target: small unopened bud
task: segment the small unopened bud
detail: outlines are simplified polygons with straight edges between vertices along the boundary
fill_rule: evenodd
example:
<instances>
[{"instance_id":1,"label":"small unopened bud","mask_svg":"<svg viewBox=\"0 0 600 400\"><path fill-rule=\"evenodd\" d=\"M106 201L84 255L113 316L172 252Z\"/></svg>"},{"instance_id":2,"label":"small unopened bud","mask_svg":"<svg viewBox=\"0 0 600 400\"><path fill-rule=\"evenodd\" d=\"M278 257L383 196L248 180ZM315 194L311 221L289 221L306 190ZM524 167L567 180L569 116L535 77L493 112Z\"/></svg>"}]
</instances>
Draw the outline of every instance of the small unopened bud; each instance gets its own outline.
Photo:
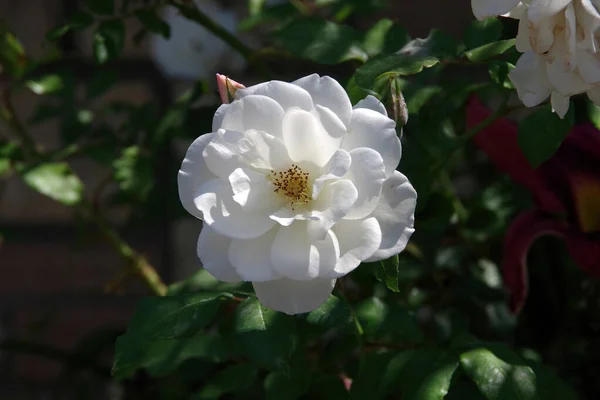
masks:
<instances>
[{"instance_id":1,"label":"small unopened bud","mask_svg":"<svg viewBox=\"0 0 600 400\"><path fill-rule=\"evenodd\" d=\"M217 83L220 96L223 104L228 104L235 99L235 94L238 89L245 88L245 86L231 79L224 75L216 74Z\"/></svg>"},{"instance_id":2,"label":"small unopened bud","mask_svg":"<svg viewBox=\"0 0 600 400\"><path fill-rule=\"evenodd\" d=\"M392 116L395 121L400 128L404 127L408 121L408 111L406 103L401 90L401 81L398 79L393 79L390 83L390 90L392 106Z\"/></svg>"}]
</instances>

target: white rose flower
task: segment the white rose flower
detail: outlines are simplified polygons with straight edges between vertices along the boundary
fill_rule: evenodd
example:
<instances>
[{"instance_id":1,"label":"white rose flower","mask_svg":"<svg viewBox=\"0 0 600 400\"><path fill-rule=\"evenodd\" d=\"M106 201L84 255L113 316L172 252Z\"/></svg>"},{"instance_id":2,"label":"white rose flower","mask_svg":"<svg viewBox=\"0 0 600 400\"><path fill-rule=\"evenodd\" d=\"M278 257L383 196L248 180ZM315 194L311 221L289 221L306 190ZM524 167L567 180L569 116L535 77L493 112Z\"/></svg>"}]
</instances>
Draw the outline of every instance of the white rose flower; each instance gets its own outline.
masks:
<instances>
[{"instance_id":1,"label":"white rose flower","mask_svg":"<svg viewBox=\"0 0 600 400\"><path fill-rule=\"evenodd\" d=\"M352 108L349 98L339 83L330 77L320 77L314 74L291 83L272 81L237 90L234 102L219 107L213 119L213 132L201 136L189 147L178 176L179 195L183 205L188 212L205 222L196 248L204 267L217 279L228 282L241 281L252 282L259 300L267 307L290 314L309 312L328 299L337 279L351 272L362 262L386 259L403 251L413 231L416 192L405 176L396 170L401 156L401 145L395 130L395 122L388 117L384 107L376 98L369 96Z\"/></svg>"},{"instance_id":2,"label":"white rose flower","mask_svg":"<svg viewBox=\"0 0 600 400\"><path fill-rule=\"evenodd\" d=\"M171 35L168 40L159 35L152 35L152 58L168 77L186 80L208 79L213 77L219 66L227 64L229 71L233 72L242 70L245 66L245 60L228 45L196 22L188 19L181 15L175 7L165 7L162 17L171 27ZM238 19L233 11L225 10L212 0L193 0L199 9L224 28L233 33L238 23Z\"/></svg>"},{"instance_id":3,"label":"white rose flower","mask_svg":"<svg viewBox=\"0 0 600 400\"><path fill-rule=\"evenodd\" d=\"M550 94L553 108L562 119L568 110L570 96L587 92L591 100L596 102L600 85L600 62L597 32L600 27L599 0L534 0L518 1L472 0L472 6L475 16L480 19L500 15L519 19L519 27L516 43L517 50L525 53L517 63L516 68L510 76L512 81L517 88L519 96L525 105L529 107L537 105L547 99Z\"/></svg>"}]
</instances>

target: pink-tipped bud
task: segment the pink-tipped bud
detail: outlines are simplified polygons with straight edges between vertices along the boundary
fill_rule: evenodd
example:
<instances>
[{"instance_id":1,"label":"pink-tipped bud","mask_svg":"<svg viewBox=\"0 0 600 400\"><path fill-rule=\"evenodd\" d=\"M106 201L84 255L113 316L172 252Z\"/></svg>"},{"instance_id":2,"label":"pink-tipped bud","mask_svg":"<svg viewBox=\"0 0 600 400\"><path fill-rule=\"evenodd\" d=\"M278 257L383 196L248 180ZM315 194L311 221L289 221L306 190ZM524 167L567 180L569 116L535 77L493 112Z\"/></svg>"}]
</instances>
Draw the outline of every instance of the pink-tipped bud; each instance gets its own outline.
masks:
<instances>
[{"instance_id":1,"label":"pink-tipped bud","mask_svg":"<svg viewBox=\"0 0 600 400\"><path fill-rule=\"evenodd\" d=\"M224 104L228 104L235 99L235 94L238 89L246 88L245 86L231 79L224 75L216 74L217 81L219 93L221 99Z\"/></svg>"}]
</instances>

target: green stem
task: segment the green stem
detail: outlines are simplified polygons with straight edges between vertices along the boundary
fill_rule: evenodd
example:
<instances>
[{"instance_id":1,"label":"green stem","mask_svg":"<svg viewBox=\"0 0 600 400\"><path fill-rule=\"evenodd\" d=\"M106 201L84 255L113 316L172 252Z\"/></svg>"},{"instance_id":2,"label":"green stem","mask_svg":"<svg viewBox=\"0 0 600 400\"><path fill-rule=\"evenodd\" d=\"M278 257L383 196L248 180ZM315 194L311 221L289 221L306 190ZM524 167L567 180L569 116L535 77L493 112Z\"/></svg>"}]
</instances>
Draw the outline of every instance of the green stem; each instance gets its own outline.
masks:
<instances>
[{"instance_id":1,"label":"green stem","mask_svg":"<svg viewBox=\"0 0 600 400\"><path fill-rule=\"evenodd\" d=\"M214 35L221 39L242 56L252 65L256 68L257 71L263 78L268 79L271 74L265 65L254 57L254 51L243 43L238 38L223 27L215 22L192 2L191 5L186 5L171 3L171 5L177 8L184 17L196 22L202 26Z\"/></svg>"},{"instance_id":2,"label":"green stem","mask_svg":"<svg viewBox=\"0 0 600 400\"><path fill-rule=\"evenodd\" d=\"M19 119L12 103L9 92L5 91L2 96L2 102L0 106L0 118L5 124L14 134L20 142L24 152L25 157L28 159L34 159L38 154L35 142L27 132L24 126Z\"/></svg>"},{"instance_id":3,"label":"green stem","mask_svg":"<svg viewBox=\"0 0 600 400\"><path fill-rule=\"evenodd\" d=\"M167 287L162 281L159 275L147 259L139 254L124 241L118 233L100 214L90 203L84 203L81 207L86 210L89 217L96 225L107 240L115 250L127 263L129 269L143 281L152 292L158 296L165 296L167 292Z\"/></svg>"}]
</instances>

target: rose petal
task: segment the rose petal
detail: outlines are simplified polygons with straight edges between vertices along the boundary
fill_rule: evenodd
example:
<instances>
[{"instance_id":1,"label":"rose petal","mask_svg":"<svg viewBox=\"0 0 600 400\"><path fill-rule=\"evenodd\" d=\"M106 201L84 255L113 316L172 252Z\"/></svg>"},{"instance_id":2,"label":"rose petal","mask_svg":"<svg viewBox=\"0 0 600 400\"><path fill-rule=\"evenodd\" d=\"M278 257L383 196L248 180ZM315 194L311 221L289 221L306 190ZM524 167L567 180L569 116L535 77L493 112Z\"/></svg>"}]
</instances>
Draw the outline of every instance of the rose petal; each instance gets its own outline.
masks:
<instances>
[{"instance_id":1,"label":"rose petal","mask_svg":"<svg viewBox=\"0 0 600 400\"><path fill-rule=\"evenodd\" d=\"M233 200L241 206L245 211L262 210L278 210L286 201L280 196L274 194L274 187L265 174L246 168L238 168L229 176L229 180L233 193Z\"/></svg>"},{"instance_id":2,"label":"rose petal","mask_svg":"<svg viewBox=\"0 0 600 400\"><path fill-rule=\"evenodd\" d=\"M326 165L322 167L323 174L316 178L313 183L312 192L313 199L317 198L325 183L334 179L340 178L346 174L349 170L352 158L348 152L339 148L330 159Z\"/></svg>"},{"instance_id":3,"label":"rose petal","mask_svg":"<svg viewBox=\"0 0 600 400\"><path fill-rule=\"evenodd\" d=\"M254 210L251 212L244 211L241 206L233 200L233 193L231 187L226 181L220 179L216 179L208 182L201 186L197 193L194 201L196 206L202 213L202 220L218 233L230 238L243 239L247 239L261 236L274 226L275 222L269 218L270 210Z\"/></svg>"},{"instance_id":4,"label":"rose petal","mask_svg":"<svg viewBox=\"0 0 600 400\"><path fill-rule=\"evenodd\" d=\"M224 282L240 282L242 279L228 260L228 253L231 242L230 238L218 234L205 223L199 236L197 247L197 254L201 261L204 268L215 278Z\"/></svg>"},{"instance_id":5,"label":"rose petal","mask_svg":"<svg viewBox=\"0 0 600 400\"><path fill-rule=\"evenodd\" d=\"M347 219L361 219L369 215L374 210L378 203L382 188L382 184L386 178L385 167L381 155L372 149L363 147L355 149L349 152L352 159L349 171L344 178L349 179L354 185L358 193L358 198L348 213L345 217Z\"/></svg>"},{"instance_id":6,"label":"rose petal","mask_svg":"<svg viewBox=\"0 0 600 400\"><path fill-rule=\"evenodd\" d=\"M270 252L278 228L274 228L263 235L256 238L243 240L235 239L231 241L228 252L228 261L234 266L237 271L238 275L246 281L259 282L268 281L281 278L281 275L275 271L271 262Z\"/></svg>"},{"instance_id":7,"label":"rose petal","mask_svg":"<svg viewBox=\"0 0 600 400\"><path fill-rule=\"evenodd\" d=\"M396 125L394 121L375 111L364 108L354 109L347 134L341 144L341 148L350 151L356 148L365 147L373 149L379 153L382 157L385 165L386 178L389 178L396 169L400 161L401 155L401 145L395 129Z\"/></svg>"},{"instance_id":8,"label":"rose petal","mask_svg":"<svg viewBox=\"0 0 600 400\"><path fill-rule=\"evenodd\" d=\"M387 111L383 103L379 99L372 95L369 95L362 100L361 100L354 106L354 110L362 108L372 110L377 112L387 117L388 115Z\"/></svg>"},{"instance_id":9,"label":"rose petal","mask_svg":"<svg viewBox=\"0 0 600 400\"><path fill-rule=\"evenodd\" d=\"M380 248L370 257L366 261L371 262L386 259L399 253L404 250L414 230L414 214L416 206L417 194L407 178L402 173L395 171L393 176L384 182L380 200L377 206L371 216L376 218L380 226L382 233L382 242Z\"/></svg>"},{"instance_id":10,"label":"rose petal","mask_svg":"<svg viewBox=\"0 0 600 400\"><path fill-rule=\"evenodd\" d=\"M291 315L309 312L317 308L328 299L335 285L335 279L316 279L308 281L298 281L283 278L278 280L265 282L257 282L253 283L256 294L260 302L267 307Z\"/></svg>"},{"instance_id":11,"label":"rose petal","mask_svg":"<svg viewBox=\"0 0 600 400\"><path fill-rule=\"evenodd\" d=\"M195 205L194 201L196 193L201 186L208 181L217 177L208 169L204 158L202 154L206 146L214 137L214 133L209 133L198 137L190 146L187 151L178 174L178 189L180 200L186 211L197 218L201 218L202 215Z\"/></svg>"},{"instance_id":12,"label":"rose petal","mask_svg":"<svg viewBox=\"0 0 600 400\"><path fill-rule=\"evenodd\" d=\"M346 92L342 86L335 80L328 76L321 77L315 73L297 80L292 83L306 90L311 95L314 106L322 106L327 108L337 115L344 125L348 125L352 112L352 105Z\"/></svg>"},{"instance_id":13,"label":"rose petal","mask_svg":"<svg viewBox=\"0 0 600 400\"><path fill-rule=\"evenodd\" d=\"M333 232L329 231L323 240L311 240L307 232L307 224L302 221L297 221L287 227L280 227L275 238L271 251L271 261L276 271L287 278L298 280L310 280L330 273L334 268L339 258L339 245Z\"/></svg>"},{"instance_id":14,"label":"rose petal","mask_svg":"<svg viewBox=\"0 0 600 400\"><path fill-rule=\"evenodd\" d=\"M291 108L285 114L283 121L283 137L291 159L295 162L299 162L304 161L312 163L320 167L324 166L338 149L341 141L341 137L333 137L326 131L321 123L315 116L308 112L297 108Z\"/></svg>"},{"instance_id":15,"label":"rose petal","mask_svg":"<svg viewBox=\"0 0 600 400\"><path fill-rule=\"evenodd\" d=\"M323 240L328 230L337 222L346 217L356 202L358 197L358 192L353 182L347 179L343 179L325 185L318 198L311 203L312 210L306 217L308 220L308 232L311 238Z\"/></svg>"},{"instance_id":16,"label":"rose petal","mask_svg":"<svg viewBox=\"0 0 600 400\"><path fill-rule=\"evenodd\" d=\"M243 132L251 129L256 130L263 131L273 136L281 138L281 125L284 112L281 106L275 101L269 97L258 95L253 95L235 101L230 104L225 104L219 107L213 118L213 131L217 131L221 129Z\"/></svg>"},{"instance_id":17,"label":"rose petal","mask_svg":"<svg viewBox=\"0 0 600 400\"><path fill-rule=\"evenodd\" d=\"M368 218L363 220L348 220L344 219L335 224L332 229L338 240L340 248L340 257L334 269L334 273L331 277L340 277L346 275L360 265L361 262L369 258L378 250L381 245L382 237L381 229L376 218Z\"/></svg>"},{"instance_id":18,"label":"rose petal","mask_svg":"<svg viewBox=\"0 0 600 400\"><path fill-rule=\"evenodd\" d=\"M509 73L509 77L516 89L519 97L525 106L530 107L536 106L548 98L553 88L546 71L546 64L542 58L532 51L523 54L519 59L514 69Z\"/></svg>"},{"instance_id":19,"label":"rose petal","mask_svg":"<svg viewBox=\"0 0 600 400\"><path fill-rule=\"evenodd\" d=\"M273 80L268 82L262 83L243 89L239 89L236 94L240 98L253 95L261 95L269 97L276 101L283 109L284 111L291 107L298 107L309 112L314 108L311 96L307 91L296 85L286 82Z\"/></svg>"}]
</instances>

